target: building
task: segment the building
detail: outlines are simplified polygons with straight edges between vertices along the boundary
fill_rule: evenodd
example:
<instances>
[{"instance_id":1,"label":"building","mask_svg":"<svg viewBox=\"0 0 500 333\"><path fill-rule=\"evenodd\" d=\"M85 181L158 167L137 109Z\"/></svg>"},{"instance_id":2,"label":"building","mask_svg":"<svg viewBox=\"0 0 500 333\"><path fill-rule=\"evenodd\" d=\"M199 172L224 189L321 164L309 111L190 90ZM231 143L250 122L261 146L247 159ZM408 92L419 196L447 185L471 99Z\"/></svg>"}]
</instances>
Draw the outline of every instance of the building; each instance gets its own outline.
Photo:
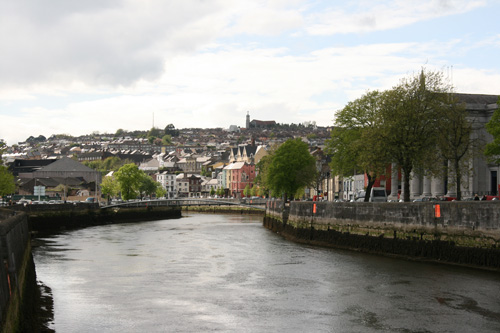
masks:
<instances>
[{"instance_id":1,"label":"building","mask_svg":"<svg viewBox=\"0 0 500 333\"><path fill-rule=\"evenodd\" d=\"M164 172L158 173L156 178L157 180L165 190L167 192L166 197L167 199L171 199L176 197L177 193L176 179L176 175L174 173L170 173L166 171Z\"/></svg>"}]
</instances>

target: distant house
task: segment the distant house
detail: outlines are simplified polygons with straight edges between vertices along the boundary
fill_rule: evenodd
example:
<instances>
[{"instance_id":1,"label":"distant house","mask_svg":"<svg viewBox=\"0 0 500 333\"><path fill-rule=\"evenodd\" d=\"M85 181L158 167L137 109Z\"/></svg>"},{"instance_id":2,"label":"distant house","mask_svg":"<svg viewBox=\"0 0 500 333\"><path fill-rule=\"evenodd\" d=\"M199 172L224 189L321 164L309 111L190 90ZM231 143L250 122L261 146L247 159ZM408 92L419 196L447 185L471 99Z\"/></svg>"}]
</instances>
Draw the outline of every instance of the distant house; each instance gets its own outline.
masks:
<instances>
[{"instance_id":1,"label":"distant house","mask_svg":"<svg viewBox=\"0 0 500 333\"><path fill-rule=\"evenodd\" d=\"M140 170L147 171L158 171L160 167L160 163L158 159L156 158L152 158L147 161L140 163L139 168Z\"/></svg>"},{"instance_id":2,"label":"distant house","mask_svg":"<svg viewBox=\"0 0 500 333\"><path fill-rule=\"evenodd\" d=\"M56 161L56 159L39 159L35 160L31 159L15 159L14 162L9 165L9 170L15 177L26 178L32 178L32 173L43 168L48 165Z\"/></svg>"},{"instance_id":3,"label":"distant house","mask_svg":"<svg viewBox=\"0 0 500 333\"><path fill-rule=\"evenodd\" d=\"M72 159L65 157L55 161L30 173L26 172L20 173L19 175L23 189L21 190L28 192L38 185L46 186L47 189L54 189L59 185L70 186L74 187L78 186L80 189L85 188L95 191L98 189L98 185L101 184L101 173L90 168Z\"/></svg>"},{"instance_id":4,"label":"distant house","mask_svg":"<svg viewBox=\"0 0 500 333\"><path fill-rule=\"evenodd\" d=\"M253 120L251 121L250 122L250 128L265 128L272 127L276 125L276 123L273 119L273 121L265 121L257 120Z\"/></svg>"},{"instance_id":5,"label":"distant house","mask_svg":"<svg viewBox=\"0 0 500 333\"><path fill-rule=\"evenodd\" d=\"M81 177L87 182L95 182L100 185L101 181L101 173L90 168L70 158L64 157L38 170L33 172L31 178L69 178L73 177L76 178Z\"/></svg>"},{"instance_id":6,"label":"distant house","mask_svg":"<svg viewBox=\"0 0 500 333\"><path fill-rule=\"evenodd\" d=\"M162 173L157 174L157 180L166 191L167 193L166 197L169 199L173 198L177 195L176 176L174 173L164 172L160 172Z\"/></svg>"},{"instance_id":7,"label":"distant house","mask_svg":"<svg viewBox=\"0 0 500 333\"><path fill-rule=\"evenodd\" d=\"M231 149L230 153L229 162L232 163L237 162L241 162L252 163L257 164L263 156L268 155L264 147L265 146L247 145L241 145Z\"/></svg>"},{"instance_id":8,"label":"distant house","mask_svg":"<svg viewBox=\"0 0 500 333\"><path fill-rule=\"evenodd\" d=\"M226 178L226 185L229 190L229 195L239 198L243 196L243 191L247 185L252 186L255 176L255 165L244 162L235 162L225 167L224 170Z\"/></svg>"}]
</instances>

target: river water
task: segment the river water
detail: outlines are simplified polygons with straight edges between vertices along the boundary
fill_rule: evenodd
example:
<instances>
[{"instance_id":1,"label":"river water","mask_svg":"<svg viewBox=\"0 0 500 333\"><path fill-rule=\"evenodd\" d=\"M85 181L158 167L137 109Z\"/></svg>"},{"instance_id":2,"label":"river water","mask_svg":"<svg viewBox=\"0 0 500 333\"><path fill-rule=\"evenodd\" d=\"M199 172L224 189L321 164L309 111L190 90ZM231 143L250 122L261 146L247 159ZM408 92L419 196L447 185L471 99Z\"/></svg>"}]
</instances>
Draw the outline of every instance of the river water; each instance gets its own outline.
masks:
<instances>
[{"instance_id":1,"label":"river water","mask_svg":"<svg viewBox=\"0 0 500 333\"><path fill-rule=\"evenodd\" d=\"M286 240L262 226L262 217L189 213L184 218L140 223L107 225L66 232L38 240L41 244L33 248L38 280L52 289L54 304L54 320L50 327L57 332L500 332L500 274L448 266L407 261L351 252L300 245Z\"/></svg>"}]
</instances>

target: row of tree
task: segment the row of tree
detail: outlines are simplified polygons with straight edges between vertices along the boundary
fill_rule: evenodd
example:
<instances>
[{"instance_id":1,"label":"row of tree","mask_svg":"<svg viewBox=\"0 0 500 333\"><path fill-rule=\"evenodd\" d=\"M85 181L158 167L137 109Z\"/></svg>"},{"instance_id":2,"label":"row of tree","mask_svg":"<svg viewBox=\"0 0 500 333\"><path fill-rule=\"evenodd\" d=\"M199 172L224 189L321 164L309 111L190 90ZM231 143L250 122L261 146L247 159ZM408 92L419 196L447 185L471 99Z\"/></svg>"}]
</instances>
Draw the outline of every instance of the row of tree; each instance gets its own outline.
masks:
<instances>
[{"instance_id":1,"label":"row of tree","mask_svg":"<svg viewBox=\"0 0 500 333\"><path fill-rule=\"evenodd\" d=\"M461 180L469 171L469 161L472 156L480 152L482 141L472 136L473 124L465 108L465 104L460 102L453 93L451 88L443 78L442 73L423 70L420 74L403 79L398 85L387 91L372 91L349 103L335 114L335 126L327 145L331 160L330 166L334 175L349 177L356 173L364 172L368 179L365 201L368 200L370 190L378 176L386 173L387 167L393 163L401 170L404 187L404 202L410 201L410 181L412 173L439 177L454 176L454 184L448 184L456 187L458 201L461 197Z\"/></svg>"},{"instance_id":2,"label":"row of tree","mask_svg":"<svg viewBox=\"0 0 500 333\"><path fill-rule=\"evenodd\" d=\"M448 186L454 186L457 194L457 200L461 199L461 181L470 171L470 159L480 154L486 155L492 163L500 164L500 109L497 109L485 129L493 136L494 140L485 146L485 138L473 134L474 120L468 113L463 102L459 101L441 72L435 72L423 70L419 74L402 79L398 85L387 91L370 91L335 113L335 126L327 143L327 152L331 158L330 167L330 174L342 177L351 177L355 174L364 173L368 180L365 201L369 200L370 190L379 176L386 174L391 164L402 173L404 201L410 201L410 181L413 173L443 178L448 176L454 180ZM315 159L309 153L307 144L298 139L289 140L279 147L273 147L257 165L258 174L255 180L269 195L277 197L298 197L304 188L313 184L319 172L315 165Z\"/></svg>"}]
</instances>

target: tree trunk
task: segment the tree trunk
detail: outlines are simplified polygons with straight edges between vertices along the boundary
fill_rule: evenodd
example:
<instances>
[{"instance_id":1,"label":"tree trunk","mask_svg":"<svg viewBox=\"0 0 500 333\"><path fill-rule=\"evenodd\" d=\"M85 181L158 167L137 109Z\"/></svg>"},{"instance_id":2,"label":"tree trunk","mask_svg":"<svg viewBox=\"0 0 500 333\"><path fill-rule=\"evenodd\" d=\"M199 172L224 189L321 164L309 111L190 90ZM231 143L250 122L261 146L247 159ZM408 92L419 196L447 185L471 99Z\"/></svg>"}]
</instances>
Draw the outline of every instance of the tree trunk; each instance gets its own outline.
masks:
<instances>
[{"instance_id":1,"label":"tree trunk","mask_svg":"<svg viewBox=\"0 0 500 333\"><path fill-rule=\"evenodd\" d=\"M454 163L455 173L455 178L457 198L456 200L459 201L461 200L461 174L459 168L459 163L458 159L455 159Z\"/></svg>"},{"instance_id":2,"label":"tree trunk","mask_svg":"<svg viewBox=\"0 0 500 333\"><path fill-rule=\"evenodd\" d=\"M410 179L411 169L408 171L404 171L404 202L410 202Z\"/></svg>"},{"instance_id":3,"label":"tree trunk","mask_svg":"<svg viewBox=\"0 0 500 333\"><path fill-rule=\"evenodd\" d=\"M369 202L370 194L371 194L371 190L375 182L376 178L376 176L371 176L371 175L367 173L368 183L367 188L365 194L364 202Z\"/></svg>"}]
</instances>

